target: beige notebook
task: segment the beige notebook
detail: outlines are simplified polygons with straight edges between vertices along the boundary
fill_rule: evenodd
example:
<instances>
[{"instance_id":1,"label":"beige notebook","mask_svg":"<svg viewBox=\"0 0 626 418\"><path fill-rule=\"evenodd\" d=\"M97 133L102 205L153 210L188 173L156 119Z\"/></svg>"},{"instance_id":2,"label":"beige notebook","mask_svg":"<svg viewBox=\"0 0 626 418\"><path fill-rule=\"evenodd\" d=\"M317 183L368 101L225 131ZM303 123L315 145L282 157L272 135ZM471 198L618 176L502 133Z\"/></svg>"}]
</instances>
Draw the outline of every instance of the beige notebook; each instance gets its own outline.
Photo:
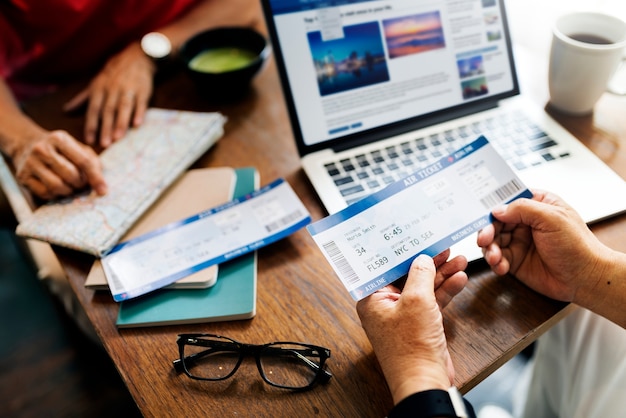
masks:
<instances>
[{"instance_id":1,"label":"beige notebook","mask_svg":"<svg viewBox=\"0 0 626 418\"><path fill-rule=\"evenodd\" d=\"M122 238L121 242L131 239L174 222L187 218L208 209L215 207L232 200L236 179L236 174L234 169L227 167L221 168L209 168L189 170L167 190L162 195L155 203ZM212 286L217 281L218 266L215 265L192 274L166 287L169 288L206 288ZM96 259L85 282L85 287L93 289L108 289L107 281L99 259Z\"/></svg>"}]
</instances>

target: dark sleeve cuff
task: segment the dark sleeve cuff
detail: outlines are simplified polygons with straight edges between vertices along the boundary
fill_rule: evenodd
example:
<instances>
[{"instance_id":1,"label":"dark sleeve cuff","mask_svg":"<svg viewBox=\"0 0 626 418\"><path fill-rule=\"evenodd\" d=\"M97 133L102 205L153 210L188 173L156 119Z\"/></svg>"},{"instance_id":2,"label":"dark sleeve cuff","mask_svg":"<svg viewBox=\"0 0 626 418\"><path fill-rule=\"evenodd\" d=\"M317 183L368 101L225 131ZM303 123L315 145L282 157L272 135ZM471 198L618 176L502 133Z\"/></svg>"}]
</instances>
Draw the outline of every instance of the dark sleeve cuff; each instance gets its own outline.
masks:
<instances>
[{"instance_id":1,"label":"dark sleeve cuff","mask_svg":"<svg viewBox=\"0 0 626 418\"><path fill-rule=\"evenodd\" d=\"M413 394L404 399L394 407L387 418L423 418L446 417L455 418L463 416L456 413L449 393L444 390L428 390ZM464 398L462 398L467 413L467 417L472 418L476 418L474 410L471 404Z\"/></svg>"}]
</instances>

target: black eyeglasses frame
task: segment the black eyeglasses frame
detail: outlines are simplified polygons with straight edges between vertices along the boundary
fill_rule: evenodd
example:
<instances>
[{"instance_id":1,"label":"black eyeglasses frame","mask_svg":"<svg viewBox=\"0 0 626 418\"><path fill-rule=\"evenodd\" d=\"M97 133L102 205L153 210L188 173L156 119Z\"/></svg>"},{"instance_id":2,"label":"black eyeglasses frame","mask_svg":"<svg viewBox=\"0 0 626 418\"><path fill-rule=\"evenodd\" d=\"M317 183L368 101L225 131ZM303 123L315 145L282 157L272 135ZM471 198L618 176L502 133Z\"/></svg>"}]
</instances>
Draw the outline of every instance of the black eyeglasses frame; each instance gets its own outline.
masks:
<instances>
[{"instance_id":1,"label":"black eyeglasses frame","mask_svg":"<svg viewBox=\"0 0 626 418\"><path fill-rule=\"evenodd\" d=\"M184 373L189 377L196 380L215 381L225 380L233 376L239 368L245 357L251 356L255 358L257 368L264 382L275 387L297 391L310 389L319 383L327 383L333 375L324 368L326 360L330 357L330 349L320 346L300 342L278 341L259 345L243 343L227 337L219 335L202 333L194 334L179 334L176 342L179 348L179 358L173 361L173 366L177 372ZM308 385L295 387L277 384L268 379L264 372L261 362L261 357L276 355L287 351L293 353L316 373L314 377ZM194 364L195 358L214 353L210 348L216 348L216 345L228 351L237 352L239 357L232 371L223 377L211 378L197 376L189 371L188 365ZM292 350L271 347L279 344L289 344L302 346L312 351L305 353L299 353ZM203 346L209 349L195 354L185 356L185 345ZM319 354L319 364L311 361L302 354ZM203 338L216 338L226 341L203 340Z\"/></svg>"}]
</instances>

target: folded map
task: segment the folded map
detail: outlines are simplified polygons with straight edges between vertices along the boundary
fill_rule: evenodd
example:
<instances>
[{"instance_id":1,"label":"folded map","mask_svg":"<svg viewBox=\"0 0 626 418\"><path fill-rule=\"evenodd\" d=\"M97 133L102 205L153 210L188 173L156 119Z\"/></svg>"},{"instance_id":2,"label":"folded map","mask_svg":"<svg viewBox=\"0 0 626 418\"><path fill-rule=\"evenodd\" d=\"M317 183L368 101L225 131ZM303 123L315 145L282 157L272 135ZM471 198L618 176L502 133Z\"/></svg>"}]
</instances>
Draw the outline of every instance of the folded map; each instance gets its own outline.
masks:
<instances>
[{"instance_id":1,"label":"folded map","mask_svg":"<svg viewBox=\"0 0 626 418\"><path fill-rule=\"evenodd\" d=\"M36 209L31 216L21 221L15 231L18 235L37 239L92 254L101 257L109 251L138 219L178 177L222 136L225 117L218 113L205 113L151 108L147 112L144 122L140 127L130 130L126 137L112 145L100 155L108 191L106 195L100 196L92 191L48 203Z\"/></svg>"}]
</instances>

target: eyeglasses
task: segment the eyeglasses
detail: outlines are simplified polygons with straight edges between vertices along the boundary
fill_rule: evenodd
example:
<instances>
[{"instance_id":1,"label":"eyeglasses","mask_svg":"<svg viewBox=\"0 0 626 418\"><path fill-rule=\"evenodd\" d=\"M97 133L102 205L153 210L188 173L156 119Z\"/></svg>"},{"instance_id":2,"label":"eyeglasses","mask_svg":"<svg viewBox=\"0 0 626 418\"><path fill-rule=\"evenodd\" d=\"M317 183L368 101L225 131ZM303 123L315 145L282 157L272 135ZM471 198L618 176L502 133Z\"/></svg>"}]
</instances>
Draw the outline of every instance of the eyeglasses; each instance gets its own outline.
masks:
<instances>
[{"instance_id":1,"label":"eyeglasses","mask_svg":"<svg viewBox=\"0 0 626 418\"><path fill-rule=\"evenodd\" d=\"M320 346L294 342L274 342L261 345L245 344L226 337L209 334L179 334L177 341L180 357L172 362L177 372L183 372L191 378L200 380L217 381L228 379L235 374L242 362L244 357L251 355L255 357L258 370L264 381L273 386L286 389L301 390L309 389L316 384L328 382L333 375L324 369L325 362L330 356L330 350Z\"/></svg>"}]
</instances>

